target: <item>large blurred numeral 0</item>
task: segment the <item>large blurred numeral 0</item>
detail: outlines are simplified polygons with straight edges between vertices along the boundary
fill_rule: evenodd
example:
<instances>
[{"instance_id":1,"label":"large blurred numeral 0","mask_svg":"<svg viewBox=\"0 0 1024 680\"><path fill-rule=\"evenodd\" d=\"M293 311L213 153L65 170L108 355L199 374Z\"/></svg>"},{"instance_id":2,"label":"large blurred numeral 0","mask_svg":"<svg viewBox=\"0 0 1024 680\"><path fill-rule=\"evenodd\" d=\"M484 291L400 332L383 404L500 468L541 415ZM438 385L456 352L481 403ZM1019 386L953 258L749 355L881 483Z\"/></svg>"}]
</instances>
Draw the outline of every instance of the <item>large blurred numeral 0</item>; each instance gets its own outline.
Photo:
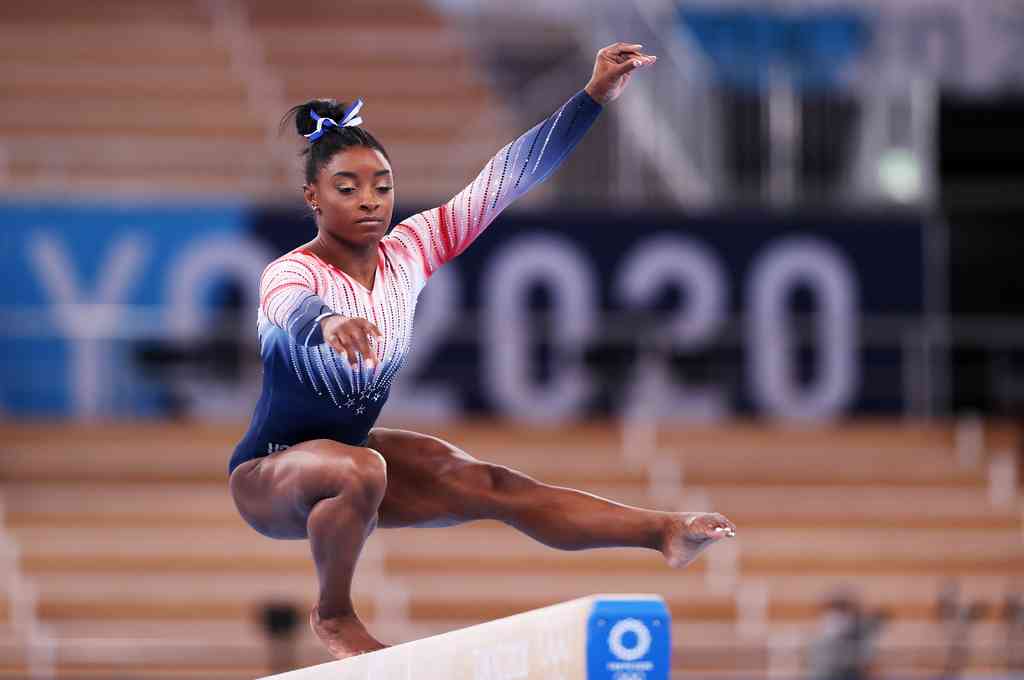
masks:
<instances>
[{"instance_id":1,"label":"large blurred numeral 0","mask_svg":"<svg viewBox=\"0 0 1024 680\"><path fill-rule=\"evenodd\" d=\"M626 258L615 283L617 297L629 308L649 307L666 285L679 289L683 301L662 329L671 336L665 339L653 337L638 338L640 350L653 346L676 351L696 350L708 346L714 339L725 321L728 295L727 279L716 257L704 246L690 239L664 235L641 242ZM729 411L725 390L722 386L684 389L671 383L669 370L663 354L650 369L636 371L634 383L629 387L627 408L640 408L652 416L702 420L713 420L723 416Z\"/></svg>"},{"instance_id":2,"label":"large blurred numeral 0","mask_svg":"<svg viewBox=\"0 0 1024 680\"><path fill-rule=\"evenodd\" d=\"M597 299L595 274L575 245L563 238L546 235L534 235L521 238L505 247L487 269L483 277L482 322L482 352L484 387L491 401L506 415L535 422L555 422L578 415L592 392L591 381L582 360L582 349L591 338L595 328ZM536 379L534 334L528 306L530 289L538 285L546 287L552 301L550 339L553 347L551 379L543 382Z\"/></svg>"},{"instance_id":3,"label":"large blurred numeral 0","mask_svg":"<svg viewBox=\"0 0 1024 680\"><path fill-rule=\"evenodd\" d=\"M859 385L857 285L854 273L842 254L832 246L820 240L805 238L792 238L773 245L755 261L748 283L748 343L754 404L769 414L787 419L824 420L835 416L850 405ZM806 287L815 299L814 327L817 338L813 376L806 385L800 384L795 365L796 347L787 310L787 300L800 285Z\"/></svg>"}]
</instances>

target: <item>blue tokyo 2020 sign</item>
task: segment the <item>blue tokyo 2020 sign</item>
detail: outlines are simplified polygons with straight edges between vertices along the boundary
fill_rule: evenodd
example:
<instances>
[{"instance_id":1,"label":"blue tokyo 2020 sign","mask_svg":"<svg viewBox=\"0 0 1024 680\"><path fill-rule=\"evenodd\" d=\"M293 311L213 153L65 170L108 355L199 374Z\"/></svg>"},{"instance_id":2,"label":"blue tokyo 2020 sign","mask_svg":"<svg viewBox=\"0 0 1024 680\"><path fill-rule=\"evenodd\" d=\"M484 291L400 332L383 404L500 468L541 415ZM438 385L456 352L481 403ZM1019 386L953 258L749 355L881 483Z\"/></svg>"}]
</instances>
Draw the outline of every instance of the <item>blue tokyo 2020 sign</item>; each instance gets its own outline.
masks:
<instances>
[{"instance_id":1,"label":"blue tokyo 2020 sign","mask_svg":"<svg viewBox=\"0 0 1024 680\"><path fill-rule=\"evenodd\" d=\"M645 599L603 599L597 601L589 618L587 630L587 680L667 680L670 675L671 643L671 617L663 601L659 598Z\"/></svg>"},{"instance_id":2,"label":"blue tokyo 2020 sign","mask_svg":"<svg viewBox=\"0 0 1024 680\"><path fill-rule=\"evenodd\" d=\"M593 414L646 411L653 417L709 421L747 413L788 420L826 420L854 413L900 413L912 402L917 351L908 351L904 333L891 334L892 319L921 320L926 312L927 230L922 219L907 215L732 214L699 217L677 214L531 213L512 210L500 217L469 249L434 275L418 303L412 349L383 415L439 421L474 413L553 423ZM0 413L18 416L122 417L171 415L244 419L252 413L258 375L243 358L254 354L258 278L268 262L313 236L312 223L295 211L225 203L164 204L42 203L7 201L0 204ZM206 356L214 340L231 347Z\"/></svg>"}]
</instances>

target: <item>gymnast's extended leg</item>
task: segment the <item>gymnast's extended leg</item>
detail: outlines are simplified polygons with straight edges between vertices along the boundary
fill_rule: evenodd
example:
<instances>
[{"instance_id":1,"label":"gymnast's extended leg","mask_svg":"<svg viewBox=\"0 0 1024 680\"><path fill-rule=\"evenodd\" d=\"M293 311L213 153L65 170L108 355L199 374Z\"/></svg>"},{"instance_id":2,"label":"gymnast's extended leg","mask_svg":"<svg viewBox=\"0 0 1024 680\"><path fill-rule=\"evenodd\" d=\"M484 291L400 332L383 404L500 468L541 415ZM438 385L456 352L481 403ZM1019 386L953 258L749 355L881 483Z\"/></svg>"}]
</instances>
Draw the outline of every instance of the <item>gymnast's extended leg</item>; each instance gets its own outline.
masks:
<instances>
[{"instance_id":1,"label":"gymnast's extended leg","mask_svg":"<svg viewBox=\"0 0 1024 680\"><path fill-rule=\"evenodd\" d=\"M369 446L381 452L388 464L388 486L380 508L380 527L424 526L445 526L478 519L497 519L556 549L573 550L601 547L644 547L662 552L673 567L685 566L716 540L733 534L735 528L727 518L715 513L680 513L656 511L624 505L573 489L545 484L509 468L480 461L441 439L406 431L377 428L371 432Z\"/></svg>"},{"instance_id":2,"label":"gymnast's extended leg","mask_svg":"<svg viewBox=\"0 0 1024 680\"><path fill-rule=\"evenodd\" d=\"M377 524L377 515L386 485L386 466L380 454L367 448L349 446L328 440L317 440L299 444L277 453L241 464L233 471L230 481L232 495L243 518L257 531L272 538L287 539L309 539L320 582L320 596L310 615L310 626L337 659L386 647L369 634L355 612L350 592L354 569L364 542Z\"/></svg>"}]
</instances>

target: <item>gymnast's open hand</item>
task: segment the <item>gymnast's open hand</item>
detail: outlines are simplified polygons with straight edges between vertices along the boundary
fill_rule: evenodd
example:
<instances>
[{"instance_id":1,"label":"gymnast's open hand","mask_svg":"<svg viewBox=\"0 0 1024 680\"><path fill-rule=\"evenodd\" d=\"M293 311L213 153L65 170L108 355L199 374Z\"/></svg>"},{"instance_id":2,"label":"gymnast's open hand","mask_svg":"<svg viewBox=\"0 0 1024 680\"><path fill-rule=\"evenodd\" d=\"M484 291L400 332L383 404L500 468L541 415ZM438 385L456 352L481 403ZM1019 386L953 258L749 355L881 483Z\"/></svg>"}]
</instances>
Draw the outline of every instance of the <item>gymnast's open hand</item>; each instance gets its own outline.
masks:
<instances>
[{"instance_id":1,"label":"gymnast's open hand","mask_svg":"<svg viewBox=\"0 0 1024 680\"><path fill-rule=\"evenodd\" d=\"M358 369L359 355L361 355L369 368L373 368L380 362L372 346L371 335L383 340L383 335L376 325L363 318L332 315L321 320L321 324L324 340L345 360L349 362L353 369Z\"/></svg>"},{"instance_id":2,"label":"gymnast's open hand","mask_svg":"<svg viewBox=\"0 0 1024 680\"><path fill-rule=\"evenodd\" d=\"M633 71L652 65L658 59L654 56L646 55L639 51L643 45L617 42L598 51L592 76L585 88L587 94L600 104L606 104L618 97L628 83Z\"/></svg>"}]
</instances>

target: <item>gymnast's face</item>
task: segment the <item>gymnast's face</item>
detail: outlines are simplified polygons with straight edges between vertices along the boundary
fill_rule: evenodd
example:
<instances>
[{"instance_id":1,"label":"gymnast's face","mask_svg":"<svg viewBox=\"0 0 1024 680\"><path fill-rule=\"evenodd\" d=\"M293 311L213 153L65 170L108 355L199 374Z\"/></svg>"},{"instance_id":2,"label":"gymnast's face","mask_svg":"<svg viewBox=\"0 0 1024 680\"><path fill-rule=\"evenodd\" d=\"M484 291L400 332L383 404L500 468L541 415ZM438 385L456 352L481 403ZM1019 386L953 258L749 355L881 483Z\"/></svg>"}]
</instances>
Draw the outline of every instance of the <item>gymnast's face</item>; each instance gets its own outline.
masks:
<instances>
[{"instance_id":1,"label":"gymnast's face","mask_svg":"<svg viewBox=\"0 0 1024 680\"><path fill-rule=\"evenodd\" d=\"M359 248L377 245L391 224L394 202L394 186L391 165L378 150L356 145L339 152L321 169L315 183L303 188L307 203L319 207L318 228L346 244Z\"/></svg>"}]
</instances>

